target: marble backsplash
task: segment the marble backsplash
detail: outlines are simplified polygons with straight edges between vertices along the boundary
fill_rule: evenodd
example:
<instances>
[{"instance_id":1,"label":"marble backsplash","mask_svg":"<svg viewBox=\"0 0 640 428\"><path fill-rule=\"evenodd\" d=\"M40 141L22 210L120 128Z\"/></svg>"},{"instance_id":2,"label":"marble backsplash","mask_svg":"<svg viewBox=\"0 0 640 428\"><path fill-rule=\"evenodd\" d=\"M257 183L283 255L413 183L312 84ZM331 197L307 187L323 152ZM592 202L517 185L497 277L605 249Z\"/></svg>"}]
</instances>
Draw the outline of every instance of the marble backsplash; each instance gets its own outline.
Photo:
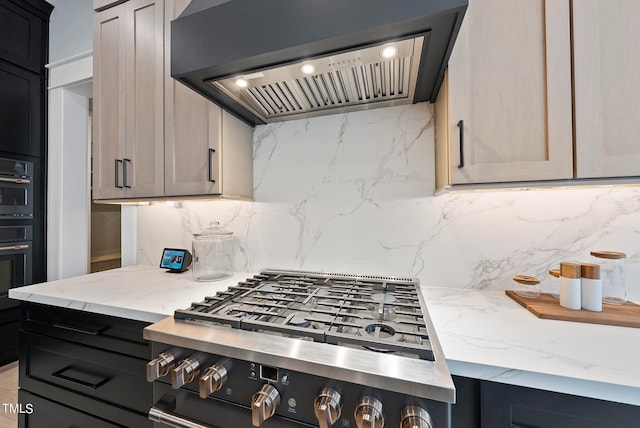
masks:
<instances>
[{"instance_id":1,"label":"marble backsplash","mask_svg":"<svg viewBox=\"0 0 640 428\"><path fill-rule=\"evenodd\" d=\"M216 220L234 233L236 241L236 271L254 272L266 267L336 272L419 277L422 284L447 287L504 289L512 287L513 274L535 275L546 281L549 267L558 267L561 261L588 261L590 250L613 250L627 253L628 284L632 298L640 294L640 187L611 186L592 188L565 188L533 190L484 191L434 195L434 146L433 105L419 104L257 126L254 133L254 202L239 201L185 202L138 207L138 263L157 264L163 247L191 247L192 234L205 228L209 221Z\"/></svg>"}]
</instances>

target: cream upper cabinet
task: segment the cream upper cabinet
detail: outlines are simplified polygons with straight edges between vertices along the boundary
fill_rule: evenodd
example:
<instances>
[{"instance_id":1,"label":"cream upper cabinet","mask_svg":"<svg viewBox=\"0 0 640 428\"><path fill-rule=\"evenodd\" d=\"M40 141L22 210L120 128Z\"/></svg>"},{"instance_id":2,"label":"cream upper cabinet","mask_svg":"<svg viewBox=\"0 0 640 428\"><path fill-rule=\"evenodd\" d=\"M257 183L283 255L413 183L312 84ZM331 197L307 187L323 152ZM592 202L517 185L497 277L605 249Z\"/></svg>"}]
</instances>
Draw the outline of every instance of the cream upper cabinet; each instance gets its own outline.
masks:
<instances>
[{"instance_id":1,"label":"cream upper cabinet","mask_svg":"<svg viewBox=\"0 0 640 428\"><path fill-rule=\"evenodd\" d=\"M164 188L163 177L164 160L163 147L164 102L163 97L164 74L163 69L163 43L164 5L162 0L132 0L95 14L94 26L94 108L93 199L129 198L162 196Z\"/></svg>"},{"instance_id":2,"label":"cream upper cabinet","mask_svg":"<svg viewBox=\"0 0 640 428\"><path fill-rule=\"evenodd\" d=\"M251 199L253 191L252 172L253 157L252 148L253 128L224 111L216 105L170 77L170 21L179 15L188 4L190 0L130 0L96 13L94 25L94 118L93 197L97 200L206 196Z\"/></svg>"},{"instance_id":3,"label":"cream upper cabinet","mask_svg":"<svg viewBox=\"0 0 640 428\"><path fill-rule=\"evenodd\" d=\"M126 36L125 32L126 8L124 4L94 15L94 34L93 125L93 153L92 178L93 198L98 199L125 197L125 191L122 182L122 171L125 154L125 68Z\"/></svg>"},{"instance_id":4,"label":"cream upper cabinet","mask_svg":"<svg viewBox=\"0 0 640 428\"><path fill-rule=\"evenodd\" d=\"M251 198L252 192L252 128L225 112L218 106L174 79L170 75L170 21L176 18L188 4L190 0L166 0L165 47L165 195L169 196L186 195L223 195L232 197Z\"/></svg>"},{"instance_id":5,"label":"cream upper cabinet","mask_svg":"<svg viewBox=\"0 0 640 428\"><path fill-rule=\"evenodd\" d=\"M569 0L538 0L516 1L492 0L471 0L449 62L447 76L440 90L435 109L436 135L437 188L455 184L507 182L537 180L564 179L573 178L573 136L572 125L570 15Z\"/></svg>"},{"instance_id":6,"label":"cream upper cabinet","mask_svg":"<svg viewBox=\"0 0 640 428\"><path fill-rule=\"evenodd\" d=\"M640 66L640 37L637 30L637 21L640 16L640 0L579 0L572 3L573 22L576 141L576 178L588 178L640 176L640 81L638 77Z\"/></svg>"}]
</instances>

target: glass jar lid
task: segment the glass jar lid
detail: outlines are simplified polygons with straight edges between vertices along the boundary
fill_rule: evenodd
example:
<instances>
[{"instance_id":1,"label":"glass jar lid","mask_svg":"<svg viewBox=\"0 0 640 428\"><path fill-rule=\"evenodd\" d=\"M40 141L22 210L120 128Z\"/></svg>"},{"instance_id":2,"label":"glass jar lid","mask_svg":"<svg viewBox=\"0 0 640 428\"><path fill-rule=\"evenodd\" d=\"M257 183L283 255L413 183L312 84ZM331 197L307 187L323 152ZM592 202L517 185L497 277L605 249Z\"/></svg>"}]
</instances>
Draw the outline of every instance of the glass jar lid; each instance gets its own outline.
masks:
<instances>
[{"instance_id":1,"label":"glass jar lid","mask_svg":"<svg viewBox=\"0 0 640 428\"><path fill-rule=\"evenodd\" d=\"M199 239L216 238L225 238L233 236L233 232L227 230L221 227L219 221L213 221L209 223L209 227L205 229L198 233L194 233L194 237Z\"/></svg>"}]
</instances>

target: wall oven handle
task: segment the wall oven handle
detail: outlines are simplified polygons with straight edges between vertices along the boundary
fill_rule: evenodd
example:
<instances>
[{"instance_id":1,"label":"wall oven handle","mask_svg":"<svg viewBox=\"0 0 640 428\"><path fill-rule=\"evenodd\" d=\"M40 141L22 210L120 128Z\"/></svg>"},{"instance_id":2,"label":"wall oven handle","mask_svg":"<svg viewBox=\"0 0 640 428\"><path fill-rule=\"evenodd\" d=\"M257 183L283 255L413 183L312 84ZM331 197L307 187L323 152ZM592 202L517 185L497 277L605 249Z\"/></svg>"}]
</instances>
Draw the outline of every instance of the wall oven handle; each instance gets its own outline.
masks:
<instances>
[{"instance_id":1,"label":"wall oven handle","mask_svg":"<svg viewBox=\"0 0 640 428\"><path fill-rule=\"evenodd\" d=\"M18 184L30 184L32 180L25 178L14 178L0 177L0 182L6 182Z\"/></svg>"},{"instance_id":2,"label":"wall oven handle","mask_svg":"<svg viewBox=\"0 0 640 428\"><path fill-rule=\"evenodd\" d=\"M0 251L8 251L23 250L28 249L31 247L30 246L26 244L22 244L20 245L16 245L10 246L0 247Z\"/></svg>"}]
</instances>

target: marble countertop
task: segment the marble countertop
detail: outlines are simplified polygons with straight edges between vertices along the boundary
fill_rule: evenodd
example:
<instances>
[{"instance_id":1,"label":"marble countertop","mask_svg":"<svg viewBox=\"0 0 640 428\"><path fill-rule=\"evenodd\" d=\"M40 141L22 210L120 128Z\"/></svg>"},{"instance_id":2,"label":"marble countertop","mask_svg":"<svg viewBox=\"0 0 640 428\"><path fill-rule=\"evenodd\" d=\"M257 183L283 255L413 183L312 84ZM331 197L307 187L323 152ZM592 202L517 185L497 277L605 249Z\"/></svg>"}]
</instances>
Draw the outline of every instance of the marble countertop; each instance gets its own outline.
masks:
<instances>
[{"instance_id":1,"label":"marble countertop","mask_svg":"<svg viewBox=\"0 0 640 428\"><path fill-rule=\"evenodd\" d=\"M451 374L585 396L626 403L640 405L640 329L539 319L506 296L503 291L423 287L423 293ZM175 309L188 307L191 303L250 277L252 273L238 272L228 279L216 282L194 282L189 272L182 274L170 274L156 267L139 265L61 280L12 289L8 292L11 298L150 322L155 322L173 314Z\"/></svg>"}]
</instances>

